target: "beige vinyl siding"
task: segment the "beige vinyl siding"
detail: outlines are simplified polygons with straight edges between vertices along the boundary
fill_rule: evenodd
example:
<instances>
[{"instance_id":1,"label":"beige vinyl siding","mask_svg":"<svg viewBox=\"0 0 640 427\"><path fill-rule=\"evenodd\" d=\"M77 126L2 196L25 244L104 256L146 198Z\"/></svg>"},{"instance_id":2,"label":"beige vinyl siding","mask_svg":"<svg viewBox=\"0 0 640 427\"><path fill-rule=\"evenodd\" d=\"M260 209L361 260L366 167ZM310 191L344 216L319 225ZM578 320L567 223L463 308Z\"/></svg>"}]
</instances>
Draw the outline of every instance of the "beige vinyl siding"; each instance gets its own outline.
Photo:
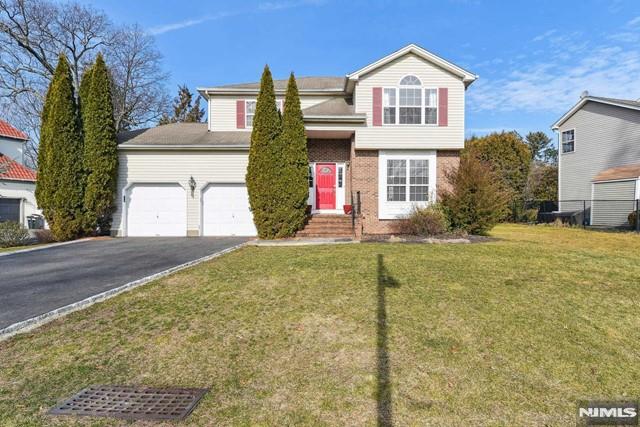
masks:
<instances>
[{"instance_id":1,"label":"beige vinyl siding","mask_svg":"<svg viewBox=\"0 0 640 427\"><path fill-rule=\"evenodd\" d=\"M618 181L594 183L593 188L592 217L592 225L614 226L615 227L628 225L628 214L635 210L636 180L630 180L626 181Z\"/></svg>"},{"instance_id":2,"label":"beige vinyl siding","mask_svg":"<svg viewBox=\"0 0 640 427\"><path fill-rule=\"evenodd\" d=\"M123 201L124 189L135 183L178 183L187 191L187 229L190 235L200 233L200 192L209 183L244 183L248 158L248 151L157 151L120 151L119 156L118 188L117 197L117 208L113 218L112 232L122 236L124 230L123 223ZM192 175L196 183L196 189L192 196L188 182Z\"/></svg>"},{"instance_id":3,"label":"beige vinyl siding","mask_svg":"<svg viewBox=\"0 0 640 427\"><path fill-rule=\"evenodd\" d=\"M594 102L587 102L583 107L564 123L560 127L558 133L560 138L562 131L575 129L575 151L570 153L559 153L559 196L560 200L591 199L592 185L593 178L600 172L610 168L629 164L640 163L640 111L633 110ZM561 204L560 208L565 209L564 205L568 204Z\"/></svg>"},{"instance_id":4,"label":"beige vinyl siding","mask_svg":"<svg viewBox=\"0 0 640 427\"><path fill-rule=\"evenodd\" d=\"M258 95L244 96L213 95L208 102L209 114L209 130L214 131L233 131L237 130L236 125L236 101L240 99L249 100L256 100ZM300 95L301 107L304 109L333 98L325 95L310 96ZM284 96L277 96L277 100L283 100Z\"/></svg>"},{"instance_id":5,"label":"beige vinyl siding","mask_svg":"<svg viewBox=\"0 0 640 427\"><path fill-rule=\"evenodd\" d=\"M357 113L367 113L367 127L356 132L355 145L357 149L392 149L396 148L411 149L460 149L464 147L464 114L465 92L464 84L459 78L413 54L408 54L362 77L357 84L355 91L355 108ZM423 87L436 88L448 88L448 126L444 127L421 125L385 125L377 127L372 126L372 87L397 87L401 78L409 74L414 75L420 79Z\"/></svg>"}]
</instances>

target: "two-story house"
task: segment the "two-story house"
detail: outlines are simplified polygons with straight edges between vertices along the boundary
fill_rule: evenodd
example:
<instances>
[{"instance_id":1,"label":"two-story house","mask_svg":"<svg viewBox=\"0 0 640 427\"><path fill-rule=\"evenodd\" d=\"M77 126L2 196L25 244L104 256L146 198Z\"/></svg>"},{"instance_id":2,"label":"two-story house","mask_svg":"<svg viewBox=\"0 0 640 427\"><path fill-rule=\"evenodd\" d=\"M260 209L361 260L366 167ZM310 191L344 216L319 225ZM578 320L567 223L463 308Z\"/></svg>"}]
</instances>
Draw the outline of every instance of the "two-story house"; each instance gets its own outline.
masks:
<instances>
[{"instance_id":1,"label":"two-story house","mask_svg":"<svg viewBox=\"0 0 640 427\"><path fill-rule=\"evenodd\" d=\"M25 165L25 146L29 136L0 119L0 221L16 221L28 227L28 216L40 215L35 198L35 190L36 172Z\"/></svg>"},{"instance_id":2,"label":"two-story house","mask_svg":"<svg viewBox=\"0 0 640 427\"><path fill-rule=\"evenodd\" d=\"M591 96L585 91L579 101L552 126L559 136L559 184L558 189L559 209L564 212L585 210L585 217L588 223L595 226L628 226L627 216L636 209L635 200L640 199L640 102L633 100L617 99Z\"/></svg>"},{"instance_id":3,"label":"two-story house","mask_svg":"<svg viewBox=\"0 0 640 427\"><path fill-rule=\"evenodd\" d=\"M445 170L457 165L460 150L464 147L465 91L477 76L415 45L411 44L346 76L334 77L298 77L297 81L308 140L309 164L309 204L313 216L344 215L343 207L359 201L356 234L384 234L394 232L398 219L410 212L413 205L425 205L435 200L439 188L445 185ZM121 236L256 235L249 206L245 179L252 124L260 84L256 82L201 88L197 89L208 102L208 124L175 124L124 133L119 136L118 208L114 216L113 233ZM279 109L285 94L287 80L275 80L274 85Z\"/></svg>"}]
</instances>

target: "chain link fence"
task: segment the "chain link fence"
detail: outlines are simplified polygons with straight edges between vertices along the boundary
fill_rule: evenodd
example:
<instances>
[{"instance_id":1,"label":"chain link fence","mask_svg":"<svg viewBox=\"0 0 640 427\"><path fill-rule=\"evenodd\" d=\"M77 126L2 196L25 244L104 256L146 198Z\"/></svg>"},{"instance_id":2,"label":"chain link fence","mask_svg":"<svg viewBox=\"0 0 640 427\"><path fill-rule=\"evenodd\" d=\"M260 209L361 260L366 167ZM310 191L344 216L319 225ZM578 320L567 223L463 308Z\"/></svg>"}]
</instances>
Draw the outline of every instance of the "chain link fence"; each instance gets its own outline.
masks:
<instances>
[{"instance_id":1,"label":"chain link fence","mask_svg":"<svg viewBox=\"0 0 640 427\"><path fill-rule=\"evenodd\" d=\"M640 199L619 199L615 200L593 199L584 199L582 200L537 200L513 201L511 208L511 218L512 222L533 223L552 223L558 221L568 225L595 228L633 230L640 232Z\"/></svg>"}]
</instances>

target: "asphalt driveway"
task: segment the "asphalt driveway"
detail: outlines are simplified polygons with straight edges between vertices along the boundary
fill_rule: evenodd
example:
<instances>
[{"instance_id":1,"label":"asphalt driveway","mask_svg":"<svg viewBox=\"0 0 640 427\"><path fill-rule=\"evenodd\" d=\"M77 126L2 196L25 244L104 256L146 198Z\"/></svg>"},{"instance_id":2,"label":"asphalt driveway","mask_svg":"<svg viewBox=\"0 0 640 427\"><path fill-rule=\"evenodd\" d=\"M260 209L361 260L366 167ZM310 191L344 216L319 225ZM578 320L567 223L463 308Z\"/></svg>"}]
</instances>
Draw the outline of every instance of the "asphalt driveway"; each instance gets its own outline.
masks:
<instances>
[{"instance_id":1,"label":"asphalt driveway","mask_svg":"<svg viewBox=\"0 0 640 427\"><path fill-rule=\"evenodd\" d=\"M127 238L86 241L24 253L13 254L0 257L0 329L19 322L142 278L231 247L249 239L237 237L164 238L155 237L151 238Z\"/></svg>"}]
</instances>

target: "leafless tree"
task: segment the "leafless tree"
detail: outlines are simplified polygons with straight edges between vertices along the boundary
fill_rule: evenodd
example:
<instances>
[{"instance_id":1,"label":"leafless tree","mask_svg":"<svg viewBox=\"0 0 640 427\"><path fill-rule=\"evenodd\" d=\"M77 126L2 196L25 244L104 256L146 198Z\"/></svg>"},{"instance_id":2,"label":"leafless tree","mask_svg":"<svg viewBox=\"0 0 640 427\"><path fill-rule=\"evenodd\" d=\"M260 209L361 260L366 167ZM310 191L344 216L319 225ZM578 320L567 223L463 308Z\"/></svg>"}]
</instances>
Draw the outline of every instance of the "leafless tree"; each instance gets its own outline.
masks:
<instances>
[{"instance_id":1,"label":"leafless tree","mask_svg":"<svg viewBox=\"0 0 640 427\"><path fill-rule=\"evenodd\" d=\"M27 155L28 160L35 161L40 123L40 115L47 88L60 54L66 55L70 63L76 89L83 71L99 51L105 52L105 58L112 71L115 116L119 132L156 121L169 102L164 88L168 77L161 69L161 56L155 46L153 38L145 34L139 26L116 28L104 13L93 8L75 2L62 4L44 0L0 0L0 104L3 108L1 114L30 134L32 140Z\"/></svg>"},{"instance_id":2,"label":"leafless tree","mask_svg":"<svg viewBox=\"0 0 640 427\"><path fill-rule=\"evenodd\" d=\"M114 111L117 131L129 130L151 122L156 122L167 109L170 101L164 85L169 76L161 69L161 55L155 47L154 39L143 31L138 25L121 28L114 36L114 42L109 45L106 53L109 63L113 81Z\"/></svg>"}]
</instances>

